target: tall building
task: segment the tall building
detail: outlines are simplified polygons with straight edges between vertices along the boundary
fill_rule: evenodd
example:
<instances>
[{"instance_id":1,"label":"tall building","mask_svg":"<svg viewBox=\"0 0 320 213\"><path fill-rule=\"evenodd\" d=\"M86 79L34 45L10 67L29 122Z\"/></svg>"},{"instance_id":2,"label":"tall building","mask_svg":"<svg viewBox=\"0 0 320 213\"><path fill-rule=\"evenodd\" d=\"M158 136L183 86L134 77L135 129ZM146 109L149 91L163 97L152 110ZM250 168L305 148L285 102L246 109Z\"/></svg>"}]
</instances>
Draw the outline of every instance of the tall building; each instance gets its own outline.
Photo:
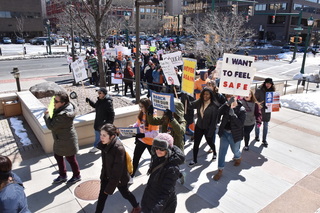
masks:
<instances>
[{"instance_id":1,"label":"tall building","mask_svg":"<svg viewBox=\"0 0 320 213\"><path fill-rule=\"evenodd\" d=\"M45 16L46 18L45 4L45 0L16 0L14 1L0 0L0 37L7 36L13 38L20 35L22 33L25 38L31 38L37 36L42 36L45 30L44 21Z\"/></svg>"}]
</instances>

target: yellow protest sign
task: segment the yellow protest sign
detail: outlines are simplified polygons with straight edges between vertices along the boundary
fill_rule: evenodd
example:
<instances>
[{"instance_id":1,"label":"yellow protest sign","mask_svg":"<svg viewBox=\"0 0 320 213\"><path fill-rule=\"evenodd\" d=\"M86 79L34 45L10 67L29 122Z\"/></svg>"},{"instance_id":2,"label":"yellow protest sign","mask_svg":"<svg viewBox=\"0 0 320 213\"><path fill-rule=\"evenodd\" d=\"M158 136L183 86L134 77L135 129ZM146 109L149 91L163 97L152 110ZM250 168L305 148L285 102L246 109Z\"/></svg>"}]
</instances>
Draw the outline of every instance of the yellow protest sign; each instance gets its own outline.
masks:
<instances>
[{"instance_id":1,"label":"yellow protest sign","mask_svg":"<svg viewBox=\"0 0 320 213\"><path fill-rule=\"evenodd\" d=\"M194 90L195 72L196 68L197 60L188 58L184 58L183 61L184 63L183 68L182 81L182 85L181 90L192 96L193 96Z\"/></svg>"},{"instance_id":2,"label":"yellow protest sign","mask_svg":"<svg viewBox=\"0 0 320 213\"><path fill-rule=\"evenodd\" d=\"M55 96L53 96L48 106L49 117L52 118L54 109L54 102Z\"/></svg>"},{"instance_id":3,"label":"yellow protest sign","mask_svg":"<svg viewBox=\"0 0 320 213\"><path fill-rule=\"evenodd\" d=\"M156 52L156 47L152 46L151 45L149 49L150 51L151 52Z\"/></svg>"}]
</instances>

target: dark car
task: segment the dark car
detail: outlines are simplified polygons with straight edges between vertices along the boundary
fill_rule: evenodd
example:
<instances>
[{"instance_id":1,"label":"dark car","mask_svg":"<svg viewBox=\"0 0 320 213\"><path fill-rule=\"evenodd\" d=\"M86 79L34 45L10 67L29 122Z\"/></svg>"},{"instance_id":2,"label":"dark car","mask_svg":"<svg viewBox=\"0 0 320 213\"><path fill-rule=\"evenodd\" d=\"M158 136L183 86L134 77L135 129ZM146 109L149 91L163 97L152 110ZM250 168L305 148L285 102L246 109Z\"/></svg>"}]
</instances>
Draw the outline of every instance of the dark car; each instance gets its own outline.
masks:
<instances>
[{"instance_id":1,"label":"dark car","mask_svg":"<svg viewBox=\"0 0 320 213\"><path fill-rule=\"evenodd\" d=\"M47 37L36 37L34 38L29 41L31 43L29 44L38 45L44 45L44 41L46 41L48 44L49 38ZM54 39L51 38L50 40L52 45L53 43L54 45Z\"/></svg>"},{"instance_id":2,"label":"dark car","mask_svg":"<svg viewBox=\"0 0 320 213\"><path fill-rule=\"evenodd\" d=\"M12 42L10 38L8 37L3 37L2 39L2 43L5 44L11 44Z\"/></svg>"},{"instance_id":3,"label":"dark car","mask_svg":"<svg viewBox=\"0 0 320 213\"><path fill-rule=\"evenodd\" d=\"M18 44L24 44L25 43L25 39L20 37L16 37L15 39L15 43Z\"/></svg>"}]
</instances>

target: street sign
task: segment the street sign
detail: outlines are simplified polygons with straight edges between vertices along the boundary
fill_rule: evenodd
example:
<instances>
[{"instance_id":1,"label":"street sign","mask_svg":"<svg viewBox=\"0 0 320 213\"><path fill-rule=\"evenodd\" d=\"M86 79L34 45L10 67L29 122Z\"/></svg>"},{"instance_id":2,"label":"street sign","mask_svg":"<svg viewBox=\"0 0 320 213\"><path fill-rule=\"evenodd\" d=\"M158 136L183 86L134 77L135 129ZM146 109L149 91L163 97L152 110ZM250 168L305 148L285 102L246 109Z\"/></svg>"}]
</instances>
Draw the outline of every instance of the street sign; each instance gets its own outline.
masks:
<instances>
[{"instance_id":1,"label":"street sign","mask_svg":"<svg viewBox=\"0 0 320 213\"><path fill-rule=\"evenodd\" d=\"M300 27L296 28L293 29L297 31L302 31L304 29Z\"/></svg>"}]
</instances>

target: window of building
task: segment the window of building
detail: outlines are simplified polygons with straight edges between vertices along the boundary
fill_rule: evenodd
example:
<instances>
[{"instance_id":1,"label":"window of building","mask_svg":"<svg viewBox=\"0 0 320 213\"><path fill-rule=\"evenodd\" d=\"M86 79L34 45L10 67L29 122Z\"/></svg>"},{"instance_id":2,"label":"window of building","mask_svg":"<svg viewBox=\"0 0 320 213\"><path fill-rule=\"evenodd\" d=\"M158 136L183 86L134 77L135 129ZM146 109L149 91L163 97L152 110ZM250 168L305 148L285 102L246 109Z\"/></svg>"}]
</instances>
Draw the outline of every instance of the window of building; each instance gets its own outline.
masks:
<instances>
[{"instance_id":1,"label":"window of building","mask_svg":"<svg viewBox=\"0 0 320 213\"><path fill-rule=\"evenodd\" d=\"M304 0L307 1L317 3L318 0Z\"/></svg>"},{"instance_id":2,"label":"window of building","mask_svg":"<svg viewBox=\"0 0 320 213\"><path fill-rule=\"evenodd\" d=\"M11 13L8 11L0 11L0 18L11 18Z\"/></svg>"},{"instance_id":3,"label":"window of building","mask_svg":"<svg viewBox=\"0 0 320 213\"><path fill-rule=\"evenodd\" d=\"M141 20L142 19L145 19L145 15L140 15Z\"/></svg>"},{"instance_id":4,"label":"window of building","mask_svg":"<svg viewBox=\"0 0 320 213\"><path fill-rule=\"evenodd\" d=\"M153 14L154 13L157 13L157 9L152 9Z\"/></svg>"},{"instance_id":5,"label":"window of building","mask_svg":"<svg viewBox=\"0 0 320 213\"><path fill-rule=\"evenodd\" d=\"M265 4L257 4L255 7L255 11L265 11L267 7L267 5Z\"/></svg>"},{"instance_id":6,"label":"window of building","mask_svg":"<svg viewBox=\"0 0 320 213\"><path fill-rule=\"evenodd\" d=\"M294 10L296 10L300 11L303 7L301 4L294 4L293 7Z\"/></svg>"},{"instance_id":7,"label":"window of building","mask_svg":"<svg viewBox=\"0 0 320 213\"><path fill-rule=\"evenodd\" d=\"M150 8L146 8L146 13L150 13L151 11L151 9Z\"/></svg>"},{"instance_id":8,"label":"window of building","mask_svg":"<svg viewBox=\"0 0 320 213\"><path fill-rule=\"evenodd\" d=\"M316 9L316 8L304 5L306 6L303 7L303 11L306 12L311 13L315 13Z\"/></svg>"},{"instance_id":9,"label":"window of building","mask_svg":"<svg viewBox=\"0 0 320 213\"><path fill-rule=\"evenodd\" d=\"M140 8L140 12L144 13L145 12L145 8Z\"/></svg>"},{"instance_id":10,"label":"window of building","mask_svg":"<svg viewBox=\"0 0 320 213\"><path fill-rule=\"evenodd\" d=\"M275 4L270 4L269 7L270 10L286 10L287 8L287 3L277 3Z\"/></svg>"}]
</instances>

